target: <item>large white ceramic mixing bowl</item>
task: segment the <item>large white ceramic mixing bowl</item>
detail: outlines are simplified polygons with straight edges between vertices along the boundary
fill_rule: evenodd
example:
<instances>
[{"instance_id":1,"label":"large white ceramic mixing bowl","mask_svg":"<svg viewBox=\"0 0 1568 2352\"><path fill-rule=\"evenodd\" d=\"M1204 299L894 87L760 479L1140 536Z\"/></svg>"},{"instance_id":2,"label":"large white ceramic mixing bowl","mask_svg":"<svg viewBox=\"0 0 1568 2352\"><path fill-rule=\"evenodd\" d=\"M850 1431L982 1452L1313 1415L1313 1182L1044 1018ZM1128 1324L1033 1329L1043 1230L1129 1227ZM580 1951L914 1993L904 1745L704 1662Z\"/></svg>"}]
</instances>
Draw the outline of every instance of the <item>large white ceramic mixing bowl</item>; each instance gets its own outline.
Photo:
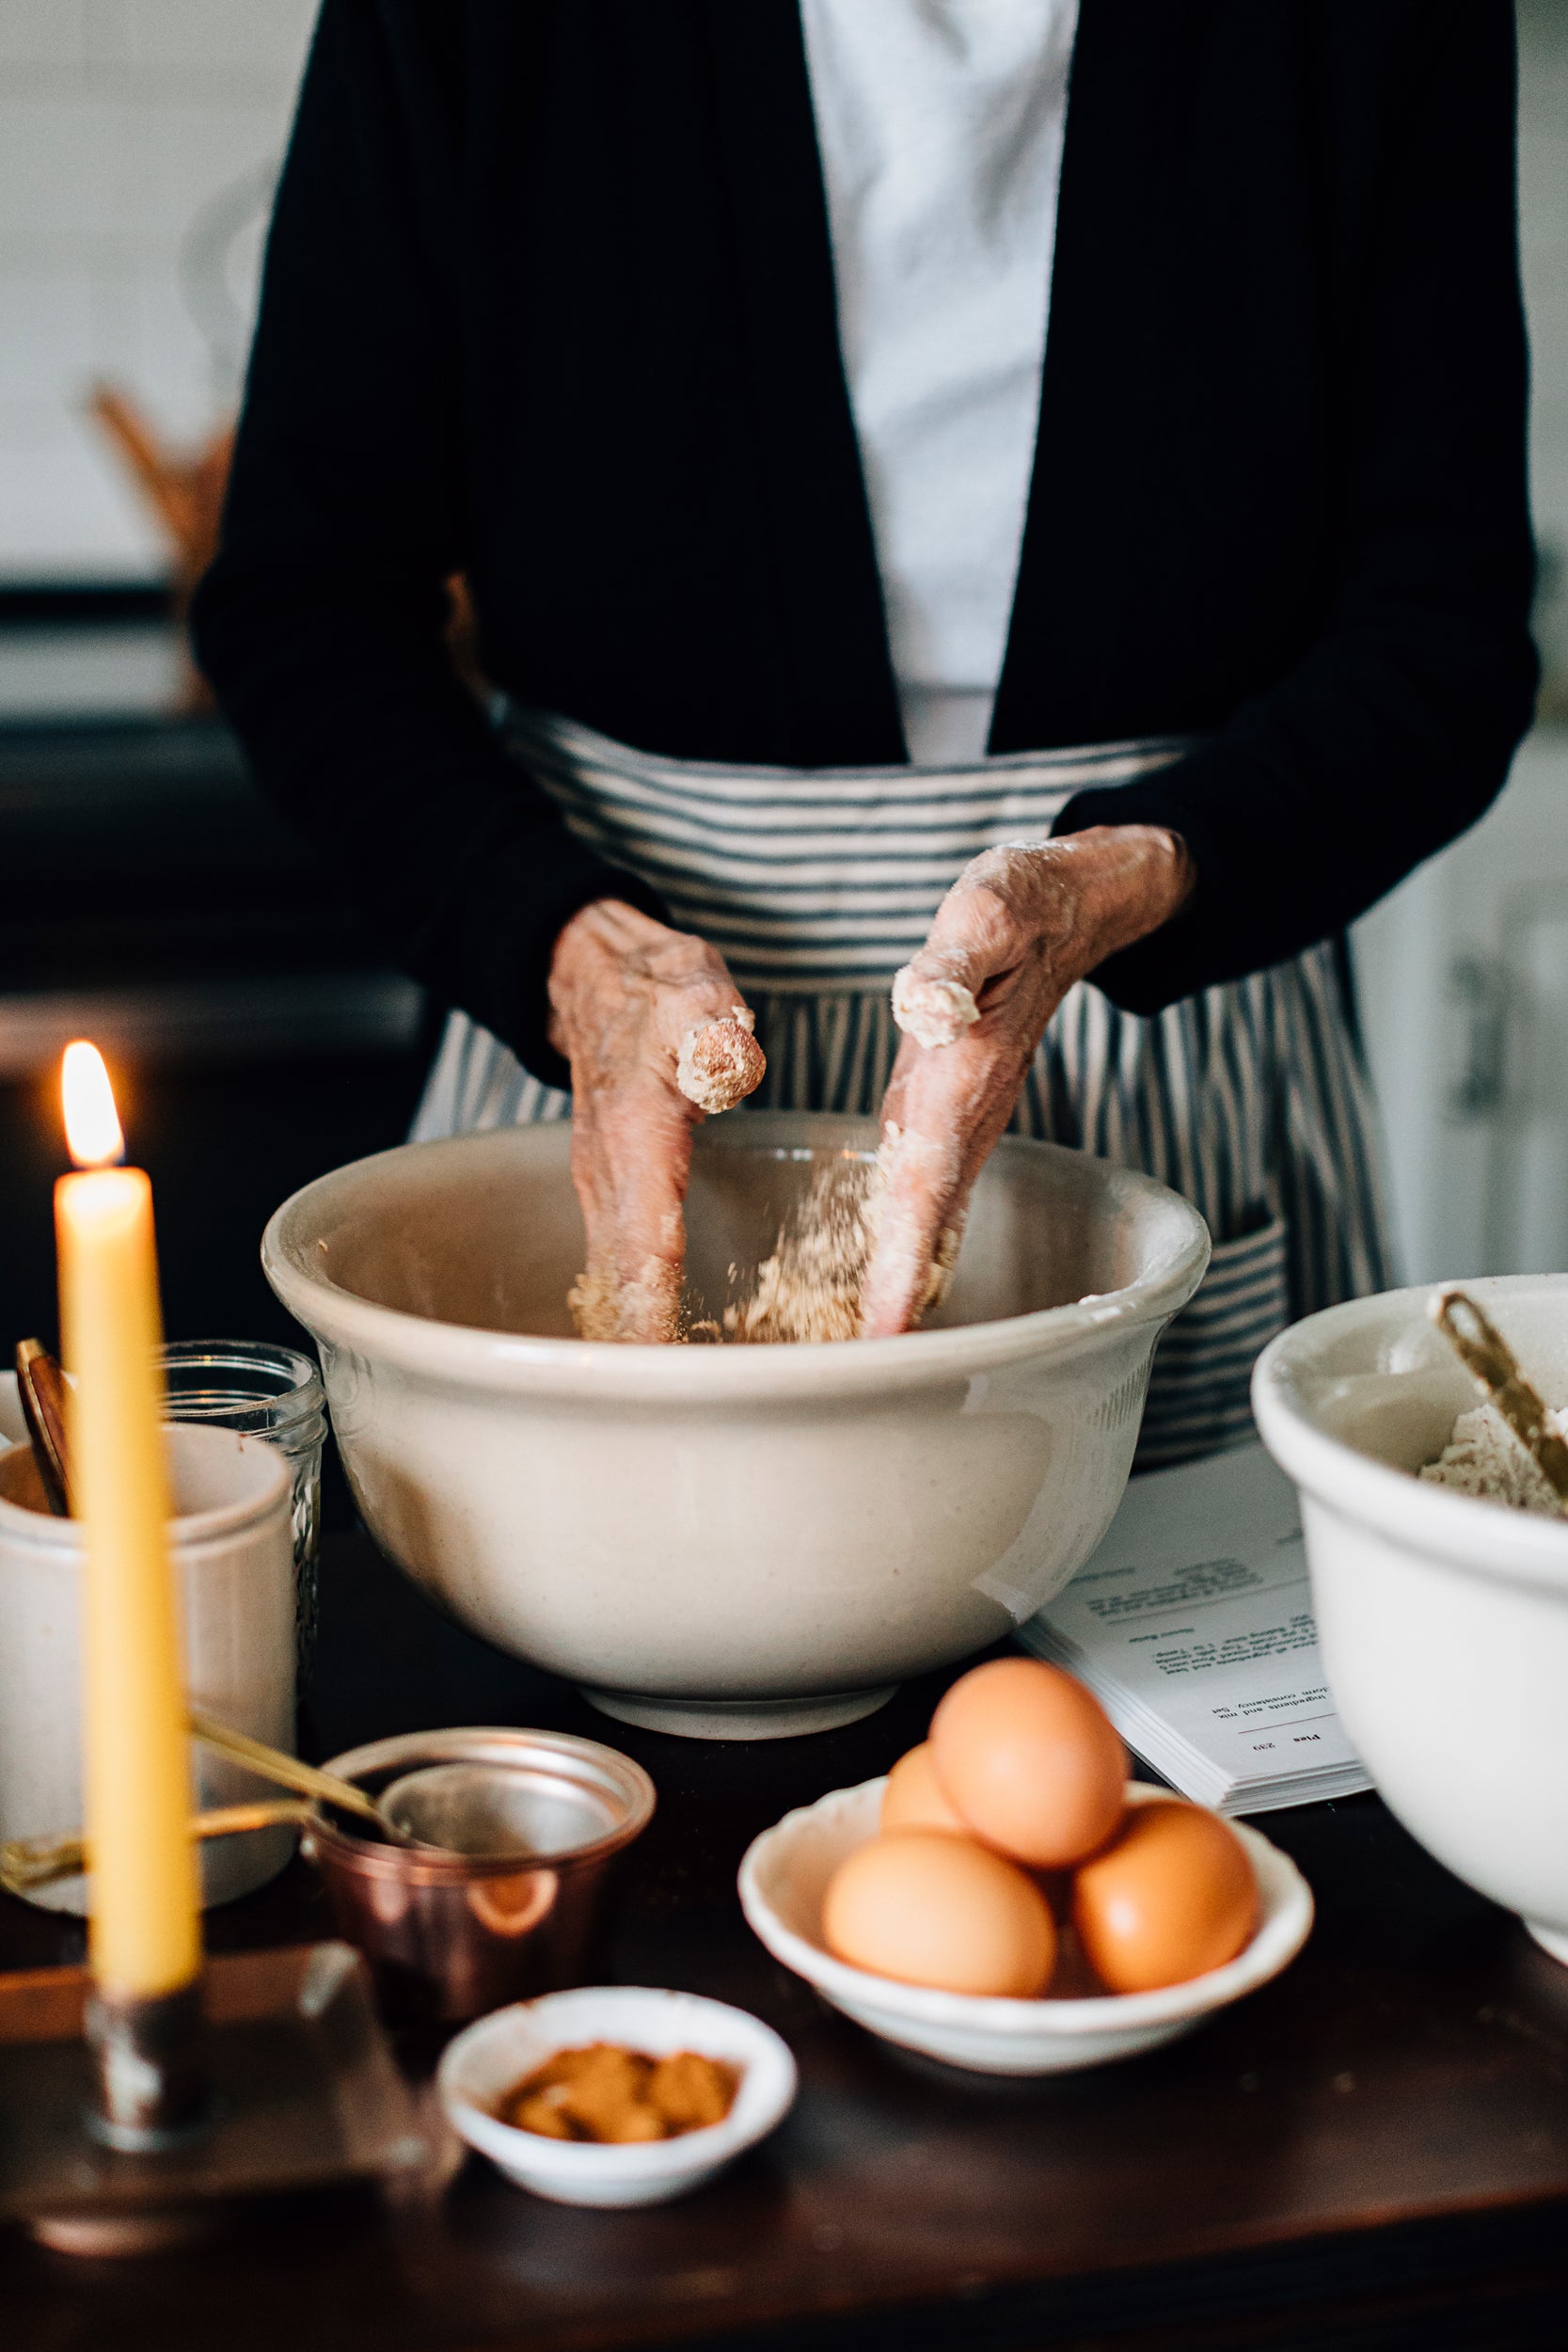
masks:
<instances>
[{"instance_id":1,"label":"large white ceramic mixing bowl","mask_svg":"<svg viewBox=\"0 0 1568 2352\"><path fill-rule=\"evenodd\" d=\"M1457 1414L1476 1403L1473 1387L1427 1317L1432 1290L1418 1287L1337 1307L1298 1323L1265 1349L1254 1375L1254 1408L1266 1445L1301 1488L1306 1544L1325 1670L1345 1728L1389 1806L1426 1848L1469 1884L1522 1915L1532 1934L1560 1961L1568 1953L1568 1526L1414 1478L1412 1471L1441 1454ZM1490 1279L1464 1284L1498 1325L1549 1403L1568 1401L1568 1276Z\"/></svg>"},{"instance_id":2,"label":"large white ceramic mixing bowl","mask_svg":"<svg viewBox=\"0 0 1568 2352\"><path fill-rule=\"evenodd\" d=\"M897 1678L960 1658L1006 1632L1061 1589L1104 1533L1128 1478L1155 1339L1199 1282L1210 1251L1205 1226L1188 1203L1151 1180L1059 1148L1005 1139L981 1177L951 1297L929 1329L891 1340L833 1345L649 1347L582 1343L573 1336L564 1298L584 1254L564 1126L544 1125L400 1149L321 1178L279 1209L263 1237L263 1264L276 1291L319 1343L334 1428L363 1515L377 1541L432 1597L483 1638L583 1683L596 1705L628 1721L703 1736L764 1737L844 1724L880 1703ZM875 1151L871 1121L745 1111L709 1124L699 1137L688 1210L689 1282L701 1304L722 1304L732 1265L754 1268L822 1163Z\"/></svg>"}]
</instances>

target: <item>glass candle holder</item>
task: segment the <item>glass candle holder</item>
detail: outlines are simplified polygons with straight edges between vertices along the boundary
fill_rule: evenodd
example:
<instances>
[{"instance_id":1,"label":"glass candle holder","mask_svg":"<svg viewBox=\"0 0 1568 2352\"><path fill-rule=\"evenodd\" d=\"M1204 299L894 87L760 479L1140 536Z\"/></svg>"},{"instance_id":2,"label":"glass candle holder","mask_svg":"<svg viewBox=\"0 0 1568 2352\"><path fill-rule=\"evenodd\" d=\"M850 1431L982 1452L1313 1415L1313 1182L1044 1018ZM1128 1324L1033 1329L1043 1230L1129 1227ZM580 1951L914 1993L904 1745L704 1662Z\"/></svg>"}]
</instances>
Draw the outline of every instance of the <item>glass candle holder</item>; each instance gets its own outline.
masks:
<instances>
[{"instance_id":1,"label":"glass candle holder","mask_svg":"<svg viewBox=\"0 0 1568 2352\"><path fill-rule=\"evenodd\" d=\"M162 1349L170 1421L210 1423L265 1438L282 1452L290 1465L298 1680L303 1690L313 1653L318 1614L322 1462L328 1420L325 1393L316 1362L297 1350L269 1343L220 1339L175 1342Z\"/></svg>"}]
</instances>

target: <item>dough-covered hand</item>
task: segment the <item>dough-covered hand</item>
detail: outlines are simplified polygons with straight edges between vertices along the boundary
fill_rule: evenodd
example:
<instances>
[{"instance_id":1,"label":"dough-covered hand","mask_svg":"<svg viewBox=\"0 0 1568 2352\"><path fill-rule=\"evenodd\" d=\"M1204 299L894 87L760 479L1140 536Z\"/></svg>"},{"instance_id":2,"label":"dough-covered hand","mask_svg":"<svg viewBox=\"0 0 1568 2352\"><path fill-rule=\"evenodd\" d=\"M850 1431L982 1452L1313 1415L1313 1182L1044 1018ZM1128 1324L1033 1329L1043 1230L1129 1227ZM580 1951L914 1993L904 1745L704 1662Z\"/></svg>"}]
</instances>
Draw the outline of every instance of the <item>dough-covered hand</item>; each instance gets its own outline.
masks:
<instances>
[{"instance_id":1,"label":"dough-covered hand","mask_svg":"<svg viewBox=\"0 0 1568 2352\"><path fill-rule=\"evenodd\" d=\"M747 1009L718 951L694 936L677 932L621 901L594 901L572 918L557 939L549 977L550 1041L570 1062L573 1091L572 1173L587 1232L587 1268L570 1298L579 1330L588 1339L668 1343L677 1337L685 1250L684 1207L694 1127L705 1113L728 1109L754 1089L767 1067Z\"/></svg>"},{"instance_id":2,"label":"dough-covered hand","mask_svg":"<svg viewBox=\"0 0 1568 2352\"><path fill-rule=\"evenodd\" d=\"M863 1336L883 1337L910 1328L940 1296L956 1255L974 1183L1008 1120L1047 1025L1068 990L1110 955L1157 928L1178 911L1192 886L1191 863L1183 842L1163 828L1099 827L1038 845L1018 844L985 852L967 866L941 906L926 946L895 980L893 1008L905 1033L884 1103L881 1161L884 1176L877 1238L861 1301Z\"/></svg>"}]
</instances>

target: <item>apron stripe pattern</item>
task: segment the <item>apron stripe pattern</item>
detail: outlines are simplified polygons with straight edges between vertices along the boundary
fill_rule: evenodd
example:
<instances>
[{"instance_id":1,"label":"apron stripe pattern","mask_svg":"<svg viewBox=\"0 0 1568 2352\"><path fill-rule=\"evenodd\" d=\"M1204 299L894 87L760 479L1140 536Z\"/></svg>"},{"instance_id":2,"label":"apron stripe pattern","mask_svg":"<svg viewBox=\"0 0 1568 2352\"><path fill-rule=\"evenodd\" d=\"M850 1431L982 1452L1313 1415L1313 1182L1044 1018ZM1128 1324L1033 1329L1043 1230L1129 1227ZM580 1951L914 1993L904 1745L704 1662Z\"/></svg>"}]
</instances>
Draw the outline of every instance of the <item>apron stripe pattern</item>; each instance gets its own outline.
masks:
<instances>
[{"instance_id":1,"label":"apron stripe pattern","mask_svg":"<svg viewBox=\"0 0 1568 2352\"><path fill-rule=\"evenodd\" d=\"M829 771L726 767L641 755L568 722L518 715L509 730L512 745L558 804L571 829L610 861L641 874L664 895L678 926L712 939L744 988L794 993L885 982L922 945L937 906L965 862L984 847L1044 834L1071 791L1130 779L1176 755L1180 745L1123 745L1058 756L1013 755L946 772L896 767Z\"/></svg>"},{"instance_id":2,"label":"apron stripe pattern","mask_svg":"<svg viewBox=\"0 0 1568 2352\"><path fill-rule=\"evenodd\" d=\"M753 1011L769 1067L755 1100L759 1106L876 1114L900 1041L888 996L894 972L922 946L939 903L964 863L990 846L1045 835L1068 797L1085 784L1127 781L1179 755L1180 743L1158 741L992 758L952 771L733 768L645 755L559 717L512 713L508 739L581 839L661 889L677 926L704 933L721 951ZM1011 1128L1150 1172L1195 1202L1212 1228L1214 1257L1201 1290L1163 1338L1153 1368L1137 1458L1144 1468L1185 1459L1250 1435L1249 1374L1260 1347L1291 1318L1390 1283L1371 1098L1331 943L1294 960L1180 1002L1150 1020L1122 1013L1090 982L1074 988L1058 1009L1026 1079ZM460 1012L451 1015L413 1130L414 1139L569 1116L570 1098L531 1077L500 1042Z\"/></svg>"}]
</instances>

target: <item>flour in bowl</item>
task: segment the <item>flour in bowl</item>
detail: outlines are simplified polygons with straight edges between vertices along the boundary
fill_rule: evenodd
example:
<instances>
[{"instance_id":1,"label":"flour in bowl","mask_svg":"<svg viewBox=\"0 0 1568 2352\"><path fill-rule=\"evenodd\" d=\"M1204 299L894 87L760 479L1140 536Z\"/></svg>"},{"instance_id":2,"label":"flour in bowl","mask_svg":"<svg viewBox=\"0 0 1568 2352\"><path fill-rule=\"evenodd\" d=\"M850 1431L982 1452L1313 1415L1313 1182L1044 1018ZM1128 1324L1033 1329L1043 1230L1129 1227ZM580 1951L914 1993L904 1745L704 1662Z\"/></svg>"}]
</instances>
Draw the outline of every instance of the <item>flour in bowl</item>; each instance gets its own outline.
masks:
<instances>
[{"instance_id":1,"label":"flour in bowl","mask_svg":"<svg viewBox=\"0 0 1568 2352\"><path fill-rule=\"evenodd\" d=\"M891 1152L896 1149L897 1129L892 1129L875 1162L846 1155L822 1166L780 1232L773 1253L759 1265L748 1294L725 1310L720 1327L708 1326L703 1335L745 1344L845 1342L862 1336L863 1291L875 1246L881 1235ZM943 1300L950 1286L961 1236L957 1229L944 1232L913 1318L914 1327Z\"/></svg>"},{"instance_id":2,"label":"flour in bowl","mask_svg":"<svg viewBox=\"0 0 1568 2352\"><path fill-rule=\"evenodd\" d=\"M613 1269L590 1267L573 1285L567 1299L579 1336L589 1340L757 1344L848 1342L861 1334L863 1286L879 1232L886 1174L886 1148L875 1160L846 1152L821 1165L780 1228L772 1252L752 1268L730 1267L731 1284L740 1293L718 1316L690 1320L679 1306L672 1263L650 1258L638 1284L622 1283ZM961 1235L945 1232L914 1319L917 1324L946 1296Z\"/></svg>"},{"instance_id":3,"label":"flour in bowl","mask_svg":"<svg viewBox=\"0 0 1568 2352\"><path fill-rule=\"evenodd\" d=\"M720 1326L708 1326L704 1335L746 1344L840 1342L855 1339L860 1327L861 1290L876 1229L877 1164L847 1156L819 1168L803 1198L782 1228L773 1253L759 1265L748 1294L725 1310Z\"/></svg>"},{"instance_id":4,"label":"flour in bowl","mask_svg":"<svg viewBox=\"0 0 1568 2352\"><path fill-rule=\"evenodd\" d=\"M1458 1415L1446 1449L1436 1460L1421 1467L1418 1475L1465 1493L1544 1516L1561 1517L1559 1501L1533 1459L1494 1406L1485 1402ZM1548 1412L1548 1427L1568 1438L1568 1407Z\"/></svg>"}]
</instances>

